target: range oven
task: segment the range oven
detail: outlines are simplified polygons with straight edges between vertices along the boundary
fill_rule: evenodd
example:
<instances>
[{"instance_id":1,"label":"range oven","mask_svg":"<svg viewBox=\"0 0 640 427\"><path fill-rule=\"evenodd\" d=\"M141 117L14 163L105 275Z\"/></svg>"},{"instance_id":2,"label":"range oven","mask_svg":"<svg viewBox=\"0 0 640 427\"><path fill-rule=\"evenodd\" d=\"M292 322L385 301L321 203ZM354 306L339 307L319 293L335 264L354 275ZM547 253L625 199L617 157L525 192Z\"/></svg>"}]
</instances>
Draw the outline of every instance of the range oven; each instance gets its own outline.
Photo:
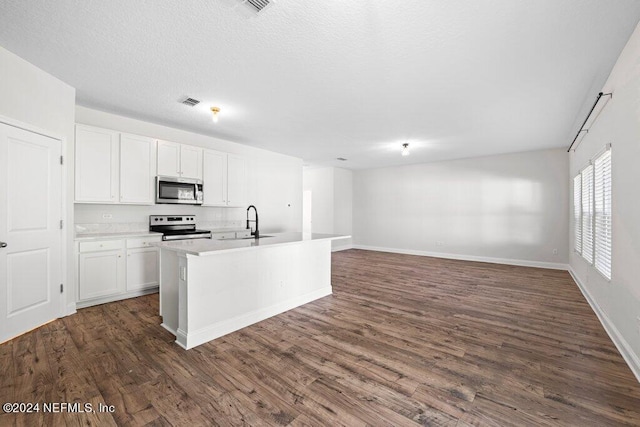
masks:
<instances>
[{"instance_id":1,"label":"range oven","mask_svg":"<svg viewBox=\"0 0 640 427\"><path fill-rule=\"evenodd\" d=\"M203 183L201 180L193 179L157 176L156 181L156 203L161 204L182 204L201 205L203 202Z\"/></svg>"},{"instance_id":2,"label":"range oven","mask_svg":"<svg viewBox=\"0 0 640 427\"><path fill-rule=\"evenodd\" d=\"M150 231L163 233L162 240L177 240L192 239L211 238L212 234L209 230L200 230L196 229L196 222L195 215L152 215L149 217Z\"/></svg>"}]
</instances>

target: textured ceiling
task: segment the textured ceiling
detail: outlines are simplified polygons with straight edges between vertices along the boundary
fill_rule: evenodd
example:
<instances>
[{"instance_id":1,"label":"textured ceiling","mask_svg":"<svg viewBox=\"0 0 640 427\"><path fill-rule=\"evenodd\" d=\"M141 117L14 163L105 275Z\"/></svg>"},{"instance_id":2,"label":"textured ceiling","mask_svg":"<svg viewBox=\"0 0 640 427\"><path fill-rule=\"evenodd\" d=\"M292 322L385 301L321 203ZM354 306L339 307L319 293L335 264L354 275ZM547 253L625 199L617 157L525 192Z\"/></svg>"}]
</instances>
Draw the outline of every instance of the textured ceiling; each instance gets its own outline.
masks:
<instances>
[{"instance_id":1,"label":"textured ceiling","mask_svg":"<svg viewBox=\"0 0 640 427\"><path fill-rule=\"evenodd\" d=\"M233 0L147 1L115 0L3 0L0 4L0 45L77 88L78 104L231 140L303 158L307 164L332 165L356 169L568 146L639 19L639 0L341 0L307 1L280 0L257 17L249 18L240 13ZM208 108L214 104L222 108L219 124L212 124ZM203 101L192 109L177 103L187 95ZM401 144L409 141L412 155L400 157Z\"/></svg>"}]
</instances>

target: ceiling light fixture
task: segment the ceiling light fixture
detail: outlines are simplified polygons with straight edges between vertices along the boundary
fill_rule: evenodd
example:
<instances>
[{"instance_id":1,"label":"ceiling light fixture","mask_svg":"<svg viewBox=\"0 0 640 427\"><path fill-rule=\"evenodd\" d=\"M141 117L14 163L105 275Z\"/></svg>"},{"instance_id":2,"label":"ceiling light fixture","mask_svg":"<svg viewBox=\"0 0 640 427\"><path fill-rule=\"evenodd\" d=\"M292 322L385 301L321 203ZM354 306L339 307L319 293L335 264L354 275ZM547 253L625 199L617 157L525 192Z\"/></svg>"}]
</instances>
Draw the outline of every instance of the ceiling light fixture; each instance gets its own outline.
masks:
<instances>
[{"instance_id":1,"label":"ceiling light fixture","mask_svg":"<svg viewBox=\"0 0 640 427\"><path fill-rule=\"evenodd\" d=\"M403 145L402 143L402 156L406 156L410 155L409 149L409 145L408 143L404 143Z\"/></svg>"},{"instance_id":2,"label":"ceiling light fixture","mask_svg":"<svg viewBox=\"0 0 640 427\"><path fill-rule=\"evenodd\" d=\"M213 116L212 119L214 123L217 123L219 119L220 108L216 107L211 107L211 111Z\"/></svg>"}]
</instances>

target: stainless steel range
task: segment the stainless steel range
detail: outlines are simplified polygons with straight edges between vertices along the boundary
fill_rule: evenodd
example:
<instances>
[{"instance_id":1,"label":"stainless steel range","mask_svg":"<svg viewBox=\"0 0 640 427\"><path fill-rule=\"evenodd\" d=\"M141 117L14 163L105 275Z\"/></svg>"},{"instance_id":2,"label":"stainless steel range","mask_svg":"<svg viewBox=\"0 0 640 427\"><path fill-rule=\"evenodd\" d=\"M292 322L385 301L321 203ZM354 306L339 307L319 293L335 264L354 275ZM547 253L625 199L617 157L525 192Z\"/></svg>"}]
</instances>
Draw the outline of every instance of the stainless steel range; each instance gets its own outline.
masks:
<instances>
[{"instance_id":1,"label":"stainless steel range","mask_svg":"<svg viewBox=\"0 0 640 427\"><path fill-rule=\"evenodd\" d=\"M211 238L211 232L207 230L200 230L196 229L196 219L195 215L152 215L149 217L150 231L163 233L162 241L172 240Z\"/></svg>"}]
</instances>

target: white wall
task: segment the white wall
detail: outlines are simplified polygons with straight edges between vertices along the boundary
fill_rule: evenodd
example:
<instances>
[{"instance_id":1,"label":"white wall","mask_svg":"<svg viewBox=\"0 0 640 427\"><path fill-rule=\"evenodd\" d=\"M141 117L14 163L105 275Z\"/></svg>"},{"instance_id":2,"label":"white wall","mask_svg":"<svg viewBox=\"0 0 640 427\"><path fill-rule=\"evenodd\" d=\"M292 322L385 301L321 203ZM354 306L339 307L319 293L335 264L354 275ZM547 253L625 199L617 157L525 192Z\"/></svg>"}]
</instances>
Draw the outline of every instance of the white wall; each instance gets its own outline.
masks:
<instances>
[{"instance_id":1,"label":"white wall","mask_svg":"<svg viewBox=\"0 0 640 427\"><path fill-rule=\"evenodd\" d=\"M353 233L355 246L412 253L431 254L469 259L480 259L519 264L563 268L568 260L568 204L569 192L566 180L568 173L568 156L564 150L556 149L461 160L358 171L353 174Z\"/></svg>"},{"instance_id":2,"label":"white wall","mask_svg":"<svg viewBox=\"0 0 640 427\"><path fill-rule=\"evenodd\" d=\"M334 176L334 192L333 196L334 214L334 234L352 235L353 231L353 171L337 168L333 168ZM352 239L333 241L334 249L349 247L352 245Z\"/></svg>"},{"instance_id":3,"label":"white wall","mask_svg":"<svg viewBox=\"0 0 640 427\"><path fill-rule=\"evenodd\" d=\"M570 269L587 294L608 331L640 381L640 90L640 28L638 26L628 42L602 91L606 93L613 92L613 97L606 105L576 150L570 157L570 180L608 143L612 144L612 269L612 281L608 281L572 249L570 256ZM573 224L571 224L571 238L570 247L573 248Z\"/></svg>"},{"instance_id":4,"label":"white wall","mask_svg":"<svg viewBox=\"0 0 640 427\"><path fill-rule=\"evenodd\" d=\"M242 155L248 159L248 205L253 204L258 208L261 232L301 231L302 221L302 159L295 158L207 136L78 106L76 110L76 122L80 123L166 140ZM77 223L95 223L108 222L117 223L148 222L148 216L154 214L196 214L199 221L226 223L234 222L243 225L246 217L246 208L223 208L190 206L186 207L165 205L143 206L99 205L77 204L75 210ZM113 217L107 220L102 218L102 213L110 213Z\"/></svg>"},{"instance_id":5,"label":"white wall","mask_svg":"<svg viewBox=\"0 0 640 427\"><path fill-rule=\"evenodd\" d=\"M1 47L0 48L0 115L13 123L16 121L26 125L25 128L47 134L63 140L63 149L66 150L67 166L64 170L66 184L64 197L66 224L73 224L73 187L74 179L73 172L69 166L73 160L73 156L75 89ZM73 257L73 227L67 227L66 238L66 268L62 271L67 274L64 278L67 291L67 299L72 311L75 306L75 288L73 270L75 263Z\"/></svg>"},{"instance_id":6,"label":"white wall","mask_svg":"<svg viewBox=\"0 0 640 427\"><path fill-rule=\"evenodd\" d=\"M305 168L303 172L303 190L312 192L312 232L348 235L352 234L353 175L352 171L339 168L325 167L323 168ZM345 249L351 247L351 238L332 242L332 248L336 250Z\"/></svg>"}]
</instances>

